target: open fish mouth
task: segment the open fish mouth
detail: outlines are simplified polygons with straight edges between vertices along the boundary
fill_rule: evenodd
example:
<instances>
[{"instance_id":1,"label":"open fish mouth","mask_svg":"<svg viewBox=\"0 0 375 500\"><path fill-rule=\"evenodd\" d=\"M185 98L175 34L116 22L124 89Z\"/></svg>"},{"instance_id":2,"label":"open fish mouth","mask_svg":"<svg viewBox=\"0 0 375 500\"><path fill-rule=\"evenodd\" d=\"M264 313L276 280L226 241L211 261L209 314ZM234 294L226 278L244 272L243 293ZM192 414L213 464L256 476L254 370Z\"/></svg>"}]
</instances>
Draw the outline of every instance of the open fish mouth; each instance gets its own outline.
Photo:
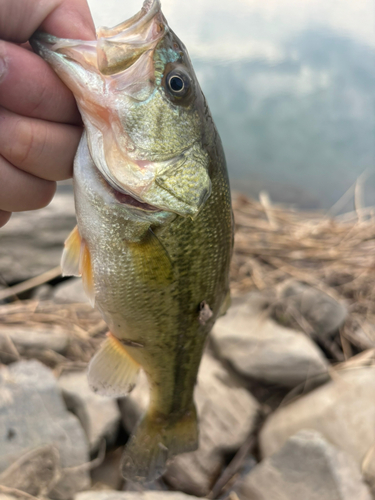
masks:
<instances>
[{"instance_id":1,"label":"open fish mouth","mask_svg":"<svg viewBox=\"0 0 375 500\"><path fill-rule=\"evenodd\" d=\"M119 190L114 187L102 176L102 182L105 183L105 187L116 200L120 203L127 206L127 207L136 209L141 210L145 212L150 212L154 213L163 211L163 209L157 207L144 202L139 201L138 199L134 197L130 194Z\"/></svg>"},{"instance_id":2,"label":"open fish mouth","mask_svg":"<svg viewBox=\"0 0 375 500\"><path fill-rule=\"evenodd\" d=\"M129 118L129 103L144 103L157 92L154 62L154 53L162 39L171 32L161 10L160 0L146 0L140 12L128 20L112 28L98 28L97 39L92 41L61 39L45 33L36 32L30 41L33 49L51 65L58 75L73 92L80 110L87 134L87 140L90 153L96 167L113 190L118 200L127 200L133 206L146 210L170 211L183 216L196 217L211 191L211 183L208 173L208 159L206 154L195 150L193 144L188 145L185 150L161 154L158 161L151 152L149 156L136 146L127 126Z\"/></svg>"}]
</instances>

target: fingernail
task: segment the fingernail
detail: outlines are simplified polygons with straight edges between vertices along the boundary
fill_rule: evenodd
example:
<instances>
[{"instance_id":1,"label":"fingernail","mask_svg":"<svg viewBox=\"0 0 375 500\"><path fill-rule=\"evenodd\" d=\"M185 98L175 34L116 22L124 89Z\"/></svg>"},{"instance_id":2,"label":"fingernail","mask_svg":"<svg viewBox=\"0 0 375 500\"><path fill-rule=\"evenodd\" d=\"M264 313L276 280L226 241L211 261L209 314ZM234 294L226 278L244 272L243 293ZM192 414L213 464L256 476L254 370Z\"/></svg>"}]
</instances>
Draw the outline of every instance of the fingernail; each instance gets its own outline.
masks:
<instances>
[{"instance_id":1,"label":"fingernail","mask_svg":"<svg viewBox=\"0 0 375 500\"><path fill-rule=\"evenodd\" d=\"M7 73L8 66L7 63L7 58L3 47L1 45L3 44L0 44L0 82L1 82Z\"/></svg>"}]
</instances>

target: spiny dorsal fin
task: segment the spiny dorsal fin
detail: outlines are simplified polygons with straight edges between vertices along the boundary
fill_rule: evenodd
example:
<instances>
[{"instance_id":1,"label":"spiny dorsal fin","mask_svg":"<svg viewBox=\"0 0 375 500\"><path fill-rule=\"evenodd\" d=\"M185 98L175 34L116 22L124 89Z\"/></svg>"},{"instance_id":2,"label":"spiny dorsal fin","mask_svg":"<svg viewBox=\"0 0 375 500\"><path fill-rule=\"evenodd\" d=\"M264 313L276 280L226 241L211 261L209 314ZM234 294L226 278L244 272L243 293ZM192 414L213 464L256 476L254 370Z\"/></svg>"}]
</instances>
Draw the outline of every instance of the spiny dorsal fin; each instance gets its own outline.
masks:
<instances>
[{"instance_id":1,"label":"spiny dorsal fin","mask_svg":"<svg viewBox=\"0 0 375 500\"><path fill-rule=\"evenodd\" d=\"M81 246L82 240L76 225L65 242L64 248L61 261L62 275L65 276L79 276L81 275L79 267L80 261Z\"/></svg>"},{"instance_id":2,"label":"spiny dorsal fin","mask_svg":"<svg viewBox=\"0 0 375 500\"><path fill-rule=\"evenodd\" d=\"M98 394L116 397L124 396L134 388L136 377L139 371L140 365L129 355L121 341L109 332L108 337L104 342L89 364L88 373L88 379L91 389Z\"/></svg>"}]
</instances>

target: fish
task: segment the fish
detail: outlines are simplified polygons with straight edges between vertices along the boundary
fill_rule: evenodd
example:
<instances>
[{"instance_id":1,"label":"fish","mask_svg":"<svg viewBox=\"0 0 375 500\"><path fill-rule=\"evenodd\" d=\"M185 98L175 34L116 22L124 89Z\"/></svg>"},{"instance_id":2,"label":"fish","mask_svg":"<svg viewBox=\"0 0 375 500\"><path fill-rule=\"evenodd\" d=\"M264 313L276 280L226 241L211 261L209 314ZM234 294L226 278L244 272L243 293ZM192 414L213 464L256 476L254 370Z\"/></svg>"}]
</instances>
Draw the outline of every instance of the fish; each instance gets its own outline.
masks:
<instances>
[{"instance_id":1,"label":"fish","mask_svg":"<svg viewBox=\"0 0 375 500\"><path fill-rule=\"evenodd\" d=\"M106 339L88 365L89 386L99 394L120 397L129 393L134 386L140 369L144 370L149 383L150 403L125 447L121 467L123 476L134 481L148 482L163 474L168 463L176 454L197 450L199 430L194 394L198 370L208 335L218 317L225 312L229 304L229 270L233 244L233 221L229 181L223 147L185 46L170 28L162 12L160 0L146 0L138 14L113 28L98 28L96 40L88 41L57 38L47 33L36 32L30 41L34 51L47 61L74 95L83 120L84 130L75 158L73 179L77 224L65 243L62 259L62 274L80 276L91 304L99 310L109 329Z\"/></svg>"}]
</instances>

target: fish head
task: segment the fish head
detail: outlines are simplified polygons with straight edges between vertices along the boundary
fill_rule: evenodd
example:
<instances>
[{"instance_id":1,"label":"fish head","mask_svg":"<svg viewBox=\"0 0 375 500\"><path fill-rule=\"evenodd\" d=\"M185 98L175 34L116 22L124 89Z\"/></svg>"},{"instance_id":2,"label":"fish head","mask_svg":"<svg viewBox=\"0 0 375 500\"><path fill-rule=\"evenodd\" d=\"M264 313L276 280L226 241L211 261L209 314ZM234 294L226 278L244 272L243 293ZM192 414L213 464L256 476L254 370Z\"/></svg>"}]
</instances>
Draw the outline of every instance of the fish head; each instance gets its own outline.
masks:
<instances>
[{"instance_id":1,"label":"fish head","mask_svg":"<svg viewBox=\"0 0 375 500\"><path fill-rule=\"evenodd\" d=\"M211 192L209 169L210 162L205 131L207 127L207 109L204 98L185 47L169 27L162 13L159 0L146 0L140 12L128 20L113 28L98 28L96 40L89 41L62 39L43 33L36 32L31 41L34 50L48 62L74 94L86 128L88 144L93 161L107 183L114 189L137 200L139 204L193 218L198 214Z\"/></svg>"}]
</instances>

